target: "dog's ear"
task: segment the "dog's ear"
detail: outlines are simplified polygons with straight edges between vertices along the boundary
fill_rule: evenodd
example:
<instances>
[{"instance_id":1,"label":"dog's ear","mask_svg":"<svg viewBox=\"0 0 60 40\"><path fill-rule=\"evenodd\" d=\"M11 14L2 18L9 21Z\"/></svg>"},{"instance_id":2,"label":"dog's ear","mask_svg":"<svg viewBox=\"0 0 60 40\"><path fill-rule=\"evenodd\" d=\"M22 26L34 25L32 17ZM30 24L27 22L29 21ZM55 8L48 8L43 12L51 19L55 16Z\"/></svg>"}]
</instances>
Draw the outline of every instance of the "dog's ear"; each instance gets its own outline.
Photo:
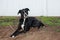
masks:
<instances>
[{"instance_id":1,"label":"dog's ear","mask_svg":"<svg viewBox=\"0 0 60 40\"><path fill-rule=\"evenodd\" d=\"M22 10L19 10L17 14L23 13L22 12Z\"/></svg>"},{"instance_id":2,"label":"dog's ear","mask_svg":"<svg viewBox=\"0 0 60 40\"><path fill-rule=\"evenodd\" d=\"M21 10L19 10L17 14L21 13Z\"/></svg>"},{"instance_id":3,"label":"dog's ear","mask_svg":"<svg viewBox=\"0 0 60 40\"><path fill-rule=\"evenodd\" d=\"M25 8L26 11L30 11L29 8Z\"/></svg>"}]
</instances>

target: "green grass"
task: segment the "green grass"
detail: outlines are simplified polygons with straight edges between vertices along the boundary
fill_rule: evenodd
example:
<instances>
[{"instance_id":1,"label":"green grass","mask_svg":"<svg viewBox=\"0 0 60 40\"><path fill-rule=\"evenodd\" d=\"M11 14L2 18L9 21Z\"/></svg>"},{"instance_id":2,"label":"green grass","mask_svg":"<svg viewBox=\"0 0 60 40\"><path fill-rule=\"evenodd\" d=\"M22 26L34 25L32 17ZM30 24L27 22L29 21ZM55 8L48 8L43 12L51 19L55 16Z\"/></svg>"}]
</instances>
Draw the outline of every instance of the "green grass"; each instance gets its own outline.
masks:
<instances>
[{"instance_id":1,"label":"green grass","mask_svg":"<svg viewBox=\"0 0 60 40\"><path fill-rule=\"evenodd\" d=\"M43 22L43 23L48 25L51 26L60 26L60 17L45 17L41 16L43 17L36 17Z\"/></svg>"},{"instance_id":2,"label":"green grass","mask_svg":"<svg viewBox=\"0 0 60 40\"><path fill-rule=\"evenodd\" d=\"M43 23L48 25L51 26L60 26L60 17L47 17L39 16L41 17L36 17L43 22ZM17 23L18 23L18 17L12 16L3 16L1 17L0 18L0 26L4 26L13 25Z\"/></svg>"},{"instance_id":3,"label":"green grass","mask_svg":"<svg viewBox=\"0 0 60 40\"><path fill-rule=\"evenodd\" d=\"M13 16L4 16L0 17L0 26L4 26L15 25L18 23L18 18Z\"/></svg>"}]
</instances>

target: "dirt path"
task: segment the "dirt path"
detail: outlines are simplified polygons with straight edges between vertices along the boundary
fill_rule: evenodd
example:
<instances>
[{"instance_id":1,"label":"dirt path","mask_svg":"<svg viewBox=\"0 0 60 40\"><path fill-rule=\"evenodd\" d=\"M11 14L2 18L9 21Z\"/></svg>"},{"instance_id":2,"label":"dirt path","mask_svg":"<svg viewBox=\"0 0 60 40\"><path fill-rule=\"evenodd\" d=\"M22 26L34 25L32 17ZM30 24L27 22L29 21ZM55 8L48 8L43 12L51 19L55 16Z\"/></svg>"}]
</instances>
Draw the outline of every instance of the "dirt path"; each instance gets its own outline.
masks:
<instances>
[{"instance_id":1,"label":"dirt path","mask_svg":"<svg viewBox=\"0 0 60 40\"><path fill-rule=\"evenodd\" d=\"M14 38L9 37L14 31L10 29L12 28L7 27L5 28L0 28L0 40L60 40L60 32L56 32L51 28L50 27L42 28L39 30L36 29L38 28L33 28L28 32L25 34L21 34L17 36Z\"/></svg>"}]
</instances>

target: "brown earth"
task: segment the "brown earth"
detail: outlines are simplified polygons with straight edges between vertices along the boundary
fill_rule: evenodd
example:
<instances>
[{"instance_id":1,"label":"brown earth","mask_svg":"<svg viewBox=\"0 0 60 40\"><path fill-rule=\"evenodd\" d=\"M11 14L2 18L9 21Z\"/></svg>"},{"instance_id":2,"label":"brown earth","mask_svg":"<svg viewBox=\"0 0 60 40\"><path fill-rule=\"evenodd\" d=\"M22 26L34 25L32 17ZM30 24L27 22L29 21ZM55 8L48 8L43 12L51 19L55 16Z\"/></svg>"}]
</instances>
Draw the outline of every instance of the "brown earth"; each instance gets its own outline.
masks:
<instances>
[{"instance_id":1,"label":"brown earth","mask_svg":"<svg viewBox=\"0 0 60 40\"><path fill-rule=\"evenodd\" d=\"M36 28L31 28L30 31L24 34L20 34L14 38L11 38L10 35L16 30L13 30L9 27L0 27L0 40L60 40L60 32L57 32L53 30L54 29L50 27L46 27L42 28L39 30ZM16 27L13 28L16 29ZM13 27L13 26L12 25L12 27Z\"/></svg>"}]
</instances>

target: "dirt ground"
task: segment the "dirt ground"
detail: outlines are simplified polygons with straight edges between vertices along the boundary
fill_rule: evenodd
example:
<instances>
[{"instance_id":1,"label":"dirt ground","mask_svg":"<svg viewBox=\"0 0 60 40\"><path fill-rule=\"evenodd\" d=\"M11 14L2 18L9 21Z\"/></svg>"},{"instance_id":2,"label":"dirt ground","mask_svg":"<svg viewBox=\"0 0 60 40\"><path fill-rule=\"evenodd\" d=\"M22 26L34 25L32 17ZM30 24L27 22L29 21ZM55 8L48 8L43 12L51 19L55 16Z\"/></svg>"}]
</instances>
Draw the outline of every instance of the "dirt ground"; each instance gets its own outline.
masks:
<instances>
[{"instance_id":1,"label":"dirt ground","mask_svg":"<svg viewBox=\"0 0 60 40\"><path fill-rule=\"evenodd\" d=\"M51 27L47 27L41 28L39 30L36 28L31 28L30 31L24 34L20 34L14 38L11 38L10 35L16 30L13 30L9 27L0 27L0 40L60 40L60 32L58 32L54 31ZM16 29L16 27L13 28Z\"/></svg>"}]
</instances>

